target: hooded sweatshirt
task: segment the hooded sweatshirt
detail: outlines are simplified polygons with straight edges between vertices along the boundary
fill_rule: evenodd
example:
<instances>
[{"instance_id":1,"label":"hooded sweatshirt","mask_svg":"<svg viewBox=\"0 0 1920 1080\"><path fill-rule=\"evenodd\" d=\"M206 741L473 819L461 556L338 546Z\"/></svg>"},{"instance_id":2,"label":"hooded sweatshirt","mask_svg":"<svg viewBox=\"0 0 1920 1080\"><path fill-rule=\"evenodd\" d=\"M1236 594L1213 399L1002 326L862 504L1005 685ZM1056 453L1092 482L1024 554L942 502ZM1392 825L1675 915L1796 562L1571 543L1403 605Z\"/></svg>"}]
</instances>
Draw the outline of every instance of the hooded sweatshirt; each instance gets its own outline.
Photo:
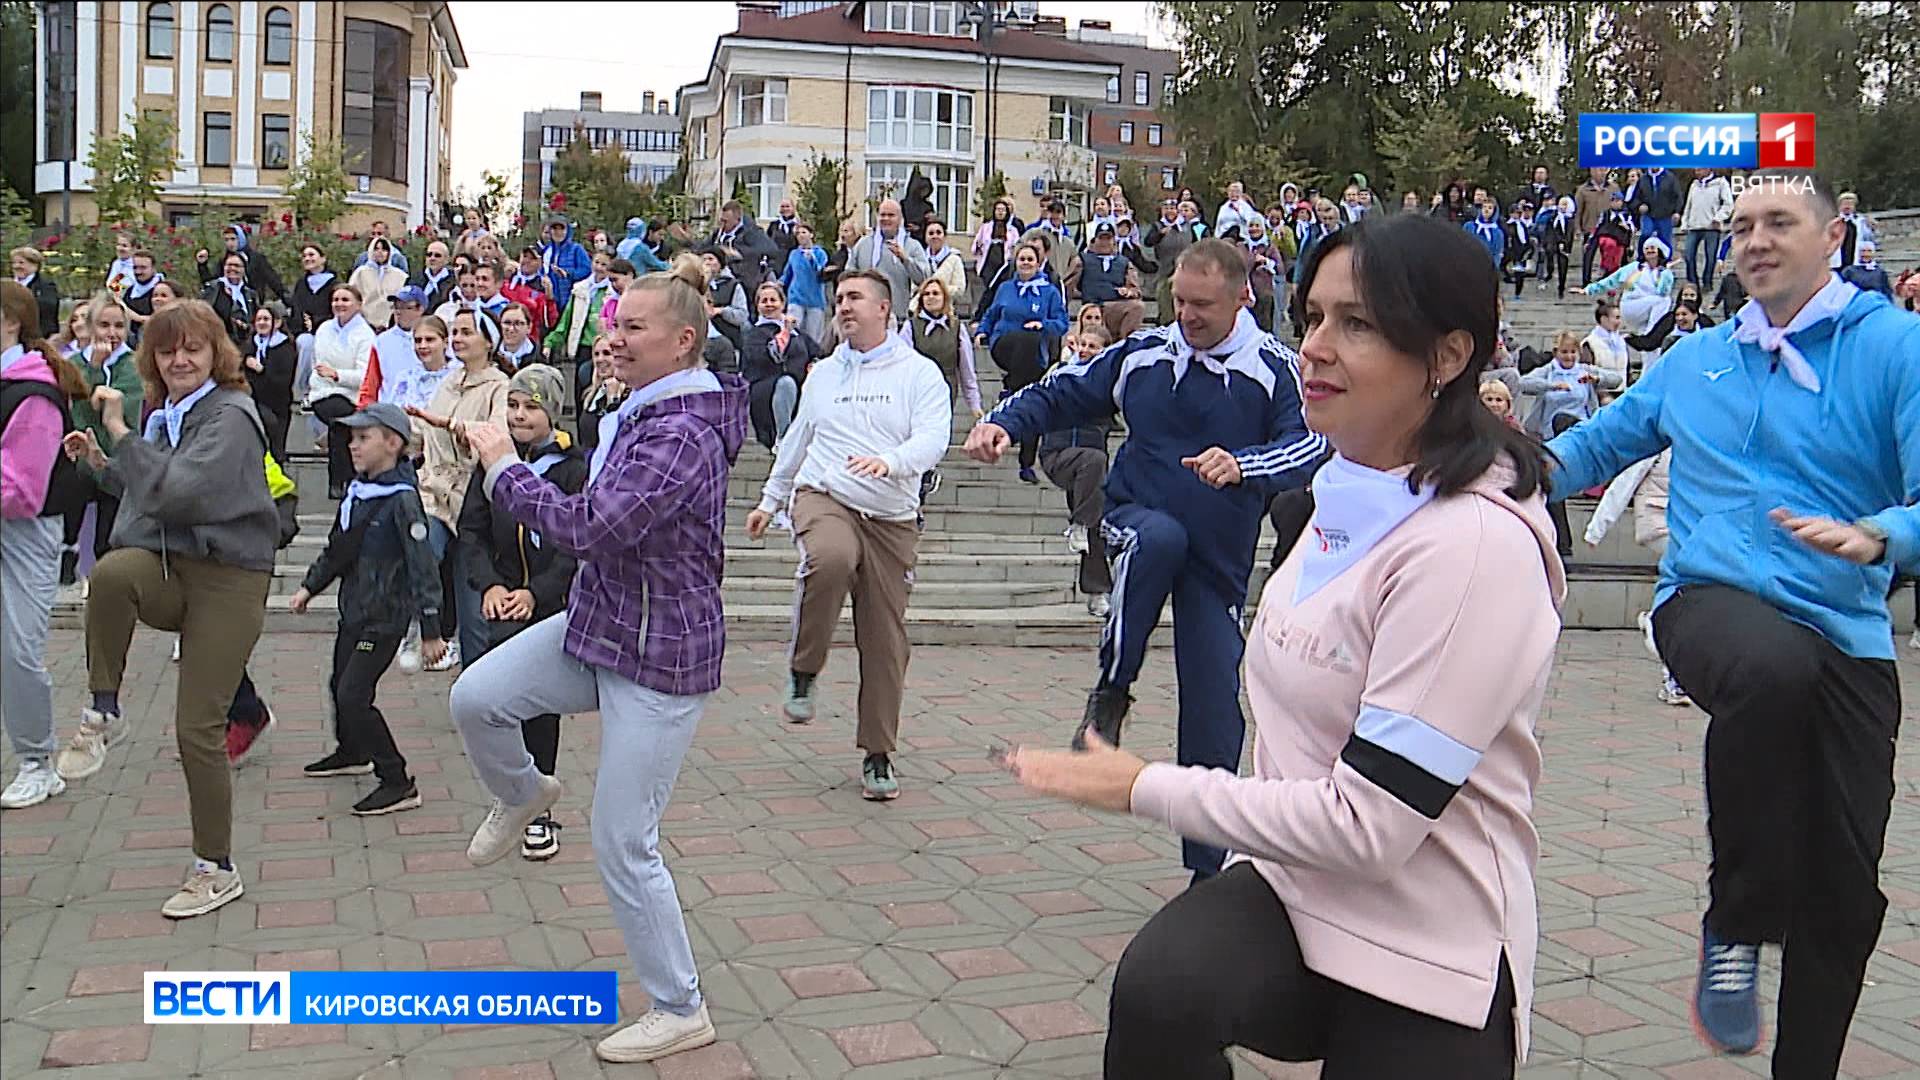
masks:
<instances>
[{"instance_id":1,"label":"hooded sweatshirt","mask_svg":"<svg viewBox=\"0 0 1920 1080\"><path fill-rule=\"evenodd\" d=\"M30 396L19 403L0 436L0 517L17 520L39 517L43 510L49 482L60 448L64 426L59 406L41 396ZM0 360L5 379L58 385L53 369L42 353L14 346Z\"/></svg>"},{"instance_id":2,"label":"hooded sweatshirt","mask_svg":"<svg viewBox=\"0 0 1920 1080\"><path fill-rule=\"evenodd\" d=\"M543 265L553 278L555 297L569 295L575 285L592 274L592 259L586 249L574 239L573 225L568 222L562 242L543 241L540 251Z\"/></svg>"},{"instance_id":3,"label":"hooded sweatshirt","mask_svg":"<svg viewBox=\"0 0 1920 1080\"><path fill-rule=\"evenodd\" d=\"M845 341L808 376L804 395L768 478L759 508L770 513L787 505L797 487L819 491L867 517L890 521L912 521L919 508L920 477L944 456L951 432L951 392L936 364L891 333L872 352L860 353ZM847 461L854 456L878 456L888 464L888 475L880 478L856 476L847 469Z\"/></svg>"},{"instance_id":4,"label":"hooded sweatshirt","mask_svg":"<svg viewBox=\"0 0 1920 1080\"><path fill-rule=\"evenodd\" d=\"M1656 607L1687 585L1721 584L1753 594L1854 657L1893 660L1891 616L1886 602L1894 566L1920 566L1920 402L1920 321L1894 308L1883 295L1856 290L1839 312L1787 336L1818 376L1818 393L1797 384L1774 352L1734 341L1735 321L1695 332L1679 342L1619 400L1548 444L1566 473L1553 484L1557 491L1579 491L1605 482L1633 463L1671 447L1668 555L1661 562ZM1866 517L1888 533L1886 555L1876 565L1860 566L1807 547L1767 517L1775 506L1849 522Z\"/></svg>"},{"instance_id":5,"label":"hooded sweatshirt","mask_svg":"<svg viewBox=\"0 0 1920 1080\"><path fill-rule=\"evenodd\" d=\"M1534 877L1539 842L1530 815L1542 759L1534 731L1560 629L1565 577L1542 496L1516 501L1504 492L1512 473L1502 461L1464 491L1423 501L1407 493L1405 469L1379 474L1336 458L1317 478L1313 524L1267 583L1246 646L1247 689L1256 731L1251 778L1216 769L1150 763L1133 783L1131 810L1195 839L1229 848L1231 862L1251 861L1284 904L1308 968L1337 982L1430 1016L1478 1029L1487 1020L1504 951L1515 983L1516 1055L1525 1054L1537 939ZM1387 516L1384 536L1369 535L1377 505L1411 512ZM1350 545L1329 549L1323 538L1343 534ZM1327 480L1344 468L1349 480L1330 489Z\"/></svg>"}]
</instances>

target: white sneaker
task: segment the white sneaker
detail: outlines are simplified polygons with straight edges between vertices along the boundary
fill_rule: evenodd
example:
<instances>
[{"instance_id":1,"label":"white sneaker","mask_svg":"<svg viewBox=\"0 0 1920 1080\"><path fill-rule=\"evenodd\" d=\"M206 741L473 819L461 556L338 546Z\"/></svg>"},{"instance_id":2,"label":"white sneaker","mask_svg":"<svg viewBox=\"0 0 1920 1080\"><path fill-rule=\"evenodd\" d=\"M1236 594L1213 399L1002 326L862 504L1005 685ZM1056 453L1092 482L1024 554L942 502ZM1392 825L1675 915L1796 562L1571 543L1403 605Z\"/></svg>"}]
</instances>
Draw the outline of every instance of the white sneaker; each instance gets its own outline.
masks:
<instances>
[{"instance_id":1,"label":"white sneaker","mask_svg":"<svg viewBox=\"0 0 1920 1080\"><path fill-rule=\"evenodd\" d=\"M90 708L83 708L81 725L67 745L55 755L54 766L60 777L66 780L78 780L93 776L103 767L106 752L130 734L130 723L118 714L103 714Z\"/></svg>"},{"instance_id":2,"label":"white sneaker","mask_svg":"<svg viewBox=\"0 0 1920 1080\"><path fill-rule=\"evenodd\" d=\"M209 913L237 898L245 891L237 870L220 868L196 860L195 866L181 889L162 905L162 915L168 918L181 919Z\"/></svg>"},{"instance_id":3,"label":"white sneaker","mask_svg":"<svg viewBox=\"0 0 1920 1080\"><path fill-rule=\"evenodd\" d=\"M47 762L33 759L23 761L15 778L0 794L0 809L19 809L33 806L65 791L66 783Z\"/></svg>"},{"instance_id":4,"label":"white sneaker","mask_svg":"<svg viewBox=\"0 0 1920 1080\"><path fill-rule=\"evenodd\" d=\"M439 660L426 664L426 670L434 672L443 672L448 671L459 665L461 661L459 644L457 640L447 640L445 651Z\"/></svg>"},{"instance_id":5,"label":"white sneaker","mask_svg":"<svg viewBox=\"0 0 1920 1080\"><path fill-rule=\"evenodd\" d=\"M1644 645L1650 656L1657 661L1661 659L1655 639L1651 611L1644 611L1637 614L1636 621L1644 636Z\"/></svg>"},{"instance_id":6,"label":"white sneaker","mask_svg":"<svg viewBox=\"0 0 1920 1080\"><path fill-rule=\"evenodd\" d=\"M1087 527L1078 523L1070 524L1065 533L1066 543L1068 549L1071 554L1080 555L1086 554L1090 549L1090 545Z\"/></svg>"},{"instance_id":7,"label":"white sneaker","mask_svg":"<svg viewBox=\"0 0 1920 1080\"><path fill-rule=\"evenodd\" d=\"M1671 674L1663 671L1663 680L1657 695L1659 700L1664 704L1679 707L1690 707L1693 703L1689 695L1679 685L1674 679Z\"/></svg>"},{"instance_id":8,"label":"white sneaker","mask_svg":"<svg viewBox=\"0 0 1920 1080\"><path fill-rule=\"evenodd\" d=\"M1920 629L1916 629L1909 641L1909 648L1917 650L1920 650Z\"/></svg>"},{"instance_id":9,"label":"white sneaker","mask_svg":"<svg viewBox=\"0 0 1920 1080\"><path fill-rule=\"evenodd\" d=\"M467 853L470 861L477 866L488 865L504 857L522 841L527 825L547 813L560 797L562 786L559 780L541 774L538 778L538 791L534 799L525 805L511 806L498 799L493 800L487 815L472 838Z\"/></svg>"},{"instance_id":10,"label":"white sneaker","mask_svg":"<svg viewBox=\"0 0 1920 1080\"><path fill-rule=\"evenodd\" d=\"M181 645L179 636L175 636L172 644L171 655L171 661L175 663L179 662L181 658Z\"/></svg>"},{"instance_id":11,"label":"white sneaker","mask_svg":"<svg viewBox=\"0 0 1920 1080\"><path fill-rule=\"evenodd\" d=\"M684 1017L657 1009L651 1010L634 1023L620 1029L598 1043L594 1051L601 1060L616 1063L634 1063L650 1061L676 1053L707 1045L715 1041L716 1033L704 1002L695 1014Z\"/></svg>"},{"instance_id":12,"label":"white sneaker","mask_svg":"<svg viewBox=\"0 0 1920 1080\"><path fill-rule=\"evenodd\" d=\"M1094 617L1104 619L1110 615L1111 607L1109 594L1096 594L1089 597L1087 604L1087 612Z\"/></svg>"},{"instance_id":13,"label":"white sneaker","mask_svg":"<svg viewBox=\"0 0 1920 1080\"><path fill-rule=\"evenodd\" d=\"M415 622L410 624L396 657L396 664L403 673L412 674L419 672L422 668L423 659L421 651L419 625Z\"/></svg>"}]
</instances>

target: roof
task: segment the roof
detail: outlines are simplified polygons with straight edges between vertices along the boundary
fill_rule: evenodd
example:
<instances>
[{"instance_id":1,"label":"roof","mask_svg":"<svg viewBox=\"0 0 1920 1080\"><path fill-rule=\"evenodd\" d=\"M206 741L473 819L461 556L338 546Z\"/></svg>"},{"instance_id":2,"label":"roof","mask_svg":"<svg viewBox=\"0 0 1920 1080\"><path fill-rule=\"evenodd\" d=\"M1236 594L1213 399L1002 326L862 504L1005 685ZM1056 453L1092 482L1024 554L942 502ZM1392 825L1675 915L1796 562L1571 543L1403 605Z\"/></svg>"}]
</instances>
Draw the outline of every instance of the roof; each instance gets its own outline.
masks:
<instances>
[{"instance_id":1,"label":"roof","mask_svg":"<svg viewBox=\"0 0 1920 1080\"><path fill-rule=\"evenodd\" d=\"M453 18L449 2L437 2L432 5L430 16L433 25L445 42L453 65L457 69L467 69L468 62L464 47Z\"/></svg>"},{"instance_id":2,"label":"roof","mask_svg":"<svg viewBox=\"0 0 1920 1080\"><path fill-rule=\"evenodd\" d=\"M865 30L862 5L838 5L782 19L762 19L722 37L722 39L761 40L843 46L887 47L982 55L982 43L974 38ZM992 36L993 55L1000 58L1111 66L1113 62L1088 49L1062 39L1013 28L995 30Z\"/></svg>"}]
</instances>

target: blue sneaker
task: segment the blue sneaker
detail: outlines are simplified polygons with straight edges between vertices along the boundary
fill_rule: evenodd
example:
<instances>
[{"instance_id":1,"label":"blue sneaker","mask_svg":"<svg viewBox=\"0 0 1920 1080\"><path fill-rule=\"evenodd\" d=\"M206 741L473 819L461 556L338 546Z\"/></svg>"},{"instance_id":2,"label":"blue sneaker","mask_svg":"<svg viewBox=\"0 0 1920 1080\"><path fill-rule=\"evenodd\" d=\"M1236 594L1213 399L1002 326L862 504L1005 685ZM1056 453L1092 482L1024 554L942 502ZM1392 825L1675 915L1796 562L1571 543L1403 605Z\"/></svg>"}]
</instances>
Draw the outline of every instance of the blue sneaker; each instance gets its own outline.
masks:
<instances>
[{"instance_id":1,"label":"blue sneaker","mask_svg":"<svg viewBox=\"0 0 1920 1080\"><path fill-rule=\"evenodd\" d=\"M1697 1032L1710 1047L1720 1053L1746 1055L1758 1051L1762 1037L1758 988L1759 946L1719 941L1703 924L1699 972L1693 1007L1693 1018Z\"/></svg>"}]
</instances>

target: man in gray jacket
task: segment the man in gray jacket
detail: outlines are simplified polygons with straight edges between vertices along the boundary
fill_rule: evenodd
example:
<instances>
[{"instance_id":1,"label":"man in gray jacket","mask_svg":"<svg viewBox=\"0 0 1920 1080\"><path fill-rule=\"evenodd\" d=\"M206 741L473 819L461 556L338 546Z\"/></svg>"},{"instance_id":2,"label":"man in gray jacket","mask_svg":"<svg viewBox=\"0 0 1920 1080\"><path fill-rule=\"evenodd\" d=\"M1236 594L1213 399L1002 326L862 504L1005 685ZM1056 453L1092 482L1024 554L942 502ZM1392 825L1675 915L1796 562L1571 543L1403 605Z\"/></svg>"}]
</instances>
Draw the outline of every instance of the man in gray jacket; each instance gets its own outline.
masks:
<instances>
[{"instance_id":1,"label":"man in gray jacket","mask_svg":"<svg viewBox=\"0 0 1920 1080\"><path fill-rule=\"evenodd\" d=\"M857 243L850 255L847 271L876 270L888 280L890 290L893 319L897 326L909 316L909 304L932 270L924 246L905 232L901 203L888 197L879 204L875 231Z\"/></svg>"}]
</instances>

